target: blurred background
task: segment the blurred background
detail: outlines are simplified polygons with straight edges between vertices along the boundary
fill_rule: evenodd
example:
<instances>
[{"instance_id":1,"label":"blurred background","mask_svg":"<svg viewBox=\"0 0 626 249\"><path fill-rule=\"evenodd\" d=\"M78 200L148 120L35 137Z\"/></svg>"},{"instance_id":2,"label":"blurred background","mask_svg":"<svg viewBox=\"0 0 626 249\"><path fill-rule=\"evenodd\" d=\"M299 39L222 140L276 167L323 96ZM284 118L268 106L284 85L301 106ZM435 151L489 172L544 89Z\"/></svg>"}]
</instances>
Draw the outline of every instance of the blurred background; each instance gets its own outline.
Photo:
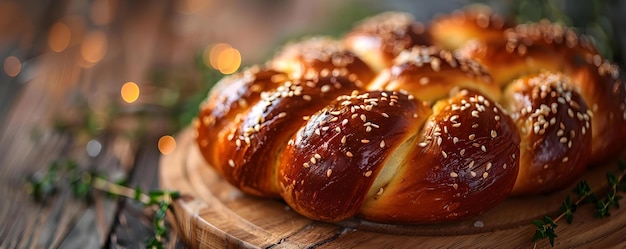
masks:
<instances>
[{"instance_id":1,"label":"blurred background","mask_svg":"<svg viewBox=\"0 0 626 249\"><path fill-rule=\"evenodd\" d=\"M0 247L92 247L135 247L150 230L142 216L151 212L124 201L97 202L97 197L88 205L64 202L57 194L48 205L34 203L23 189L25 179L43 169L58 158L75 158L84 168L96 169L111 177L128 179L129 183L148 188L157 188L158 156L172 152L176 147L175 134L188 125L197 112L197 106L215 81L247 66L264 63L286 42L308 35L326 35L339 37L365 17L387 10L399 10L412 13L418 21L426 23L436 15L448 13L471 4L486 4L503 16L519 22L536 21L544 18L575 27L579 32L592 36L603 55L623 67L626 56L626 1L610 0L589 1L581 0L529 0L481 1L459 0L419 1L397 0L387 1L361 0L336 1L328 0L182 0L178 1L68 0L0 0L0 137L0 199L0 224L9 224L0 229ZM55 205L74 208L55 210ZM24 220L14 220L21 216L33 216ZM184 246L174 240L174 246ZM99 204L111 208L98 208Z\"/></svg>"}]
</instances>

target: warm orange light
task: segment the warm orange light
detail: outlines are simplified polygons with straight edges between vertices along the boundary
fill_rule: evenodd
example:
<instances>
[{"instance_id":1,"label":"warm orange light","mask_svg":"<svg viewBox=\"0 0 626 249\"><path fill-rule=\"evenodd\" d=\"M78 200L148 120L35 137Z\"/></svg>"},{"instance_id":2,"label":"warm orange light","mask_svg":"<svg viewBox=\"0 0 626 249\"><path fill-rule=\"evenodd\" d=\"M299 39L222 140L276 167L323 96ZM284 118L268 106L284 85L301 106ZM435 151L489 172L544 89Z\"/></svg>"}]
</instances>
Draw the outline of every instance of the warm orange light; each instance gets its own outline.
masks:
<instances>
[{"instance_id":1,"label":"warm orange light","mask_svg":"<svg viewBox=\"0 0 626 249\"><path fill-rule=\"evenodd\" d=\"M231 74L237 71L241 64L241 54L237 49L233 48L228 48L223 51L219 54L217 63L218 69L221 73L226 74Z\"/></svg>"},{"instance_id":2,"label":"warm orange light","mask_svg":"<svg viewBox=\"0 0 626 249\"><path fill-rule=\"evenodd\" d=\"M174 151L176 147L176 143L175 139L171 136L169 135L165 135L160 138L158 142L158 148L160 152L164 155L166 155Z\"/></svg>"},{"instance_id":3,"label":"warm orange light","mask_svg":"<svg viewBox=\"0 0 626 249\"><path fill-rule=\"evenodd\" d=\"M81 46L81 54L84 60L89 63L97 63L103 58L106 53L107 49L107 38L103 31L94 31L86 35Z\"/></svg>"},{"instance_id":4,"label":"warm orange light","mask_svg":"<svg viewBox=\"0 0 626 249\"><path fill-rule=\"evenodd\" d=\"M71 32L69 27L65 23L61 22L56 22L50 29L48 36L48 44L51 50L55 52L62 52L67 48L70 43L71 39Z\"/></svg>"},{"instance_id":5,"label":"warm orange light","mask_svg":"<svg viewBox=\"0 0 626 249\"><path fill-rule=\"evenodd\" d=\"M121 91L121 96L124 101L128 103L132 103L136 101L138 99L140 92L140 90L138 86L135 82L127 82L122 86Z\"/></svg>"},{"instance_id":6,"label":"warm orange light","mask_svg":"<svg viewBox=\"0 0 626 249\"><path fill-rule=\"evenodd\" d=\"M224 43L218 43L210 47L208 47L204 50L203 59L205 65L213 67L215 69L219 69L218 66L218 58L221 52L232 47L228 44Z\"/></svg>"},{"instance_id":7,"label":"warm orange light","mask_svg":"<svg viewBox=\"0 0 626 249\"><path fill-rule=\"evenodd\" d=\"M11 77L15 77L20 74L21 68L21 64L20 60L16 57L14 56L10 56L5 59L4 64L4 69L5 73Z\"/></svg>"}]
</instances>

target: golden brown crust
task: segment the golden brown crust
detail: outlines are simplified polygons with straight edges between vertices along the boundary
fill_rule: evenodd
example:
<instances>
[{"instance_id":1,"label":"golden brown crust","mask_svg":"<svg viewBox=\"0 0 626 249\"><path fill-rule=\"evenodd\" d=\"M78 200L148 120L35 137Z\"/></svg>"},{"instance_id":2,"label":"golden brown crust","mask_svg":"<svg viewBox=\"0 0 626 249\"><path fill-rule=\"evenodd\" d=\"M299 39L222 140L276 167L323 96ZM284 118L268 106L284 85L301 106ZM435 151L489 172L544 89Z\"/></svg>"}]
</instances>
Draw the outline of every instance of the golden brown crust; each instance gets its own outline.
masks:
<instances>
[{"instance_id":1,"label":"golden brown crust","mask_svg":"<svg viewBox=\"0 0 626 249\"><path fill-rule=\"evenodd\" d=\"M367 196L368 191L383 167L391 161L397 148L408 141L422 125L431 112L429 106L410 95L394 92L382 92L377 91L338 97L335 102L314 115L309 120L290 141L279 164L279 180L284 200L298 212L315 219L330 221L342 220L353 216L358 213Z\"/></svg>"},{"instance_id":2,"label":"golden brown crust","mask_svg":"<svg viewBox=\"0 0 626 249\"><path fill-rule=\"evenodd\" d=\"M442 15L435 18L429 26L429 32L432 38L432 43L437 46L443 49L452 51L461 47L469 41L475 40L488 43L502 43L506 40L503 31L513 26L512 24L496 14L492 10L487 7L481 6L472 6L462 10L456 11L449 15Z\"/></svg>"},{"instance_id":3,"label":"golden brown crust","mask_svg":"<svg viewBox=\"0 0 626 249\"><path fill-rule=\"evenodd\" d=\"M456 220L477 214L489 209L509 195L517 176L519 155L519 136L513 122L495 102L476 92L462 90L450 97L437 103L433 114L415 140L415 145L390 182L381 188L376 195L370 198L362 208L361 214L365 219L384 222L432 223Z\"/></svg>"},{"instance_id":4,"label":"golden brown crust","mask_svg":"<svg viewBox=\"0 0 626 249\"><path fill-rule=\"evenodd\" d=\"M563 73L571 78L571 82L593 112L592 125L592 154L590 162L595 163L602 162L614 155L622 148L626 140L626 133L620 129L615 133L615 127L626 127L626 86L619 78L619 68L601 57L591 43L587 37L577 35L573 30L557 24L545 22L539 23L519 25L506 31L507 43L503 45L471 42L466 46L457 51L460 56L472 58L484 65L492 74L494 80L500 84L504 85L521 76L538 73L544 70Z\"/></svg>"},{"instance_id":5,"label":"golden brown crust","mask_svg":"<svg viewBox=\"0 0 626 249\"><path fill-rule=\"evenodd\" d=\"M260 93L259 100L246 110L246 115L241 115L230 120L229 125L222 130L215 141L205 134L213 132L210 127L201 127L197 140L208 141L206 148L210 148L214 151L211 163L228 181L246 193L262 196L278 196L278 184L274 181L276 173L275 166L279 151L285 146L288 140L306 121L306 117L316 112L338 96L349 93L358 88L355 83L344 77L326 77L313 80L287 80L274 89ZM206 117L201 114L201 118Z\"/></svg>"},{"instance_id":6,"label":"golden brown crust","mask_svg":"<svg viewBox=\"0 0 626 249\"><path fill-rule=\"evenodd\" d=\"M235 125L232 120L237 120L242 118L242 113L246 113L260 100L262 91L271 91L282 85L287 78L287 75L273 70L261 69L257 67L253 67L245 70L240 73L226 77L218 82L201 105L199 115L194 123L197 133L196 140L203 155L211 165L220 165L220 148L217 144L227 139L229 131L235 129ZM215 167L223 175L222 167Z\"/></svg>"},{"instance_id":7,"label":"golden brown crust","mask_svg":"<svg viewBox=\"0 0 626 249\"><path fill-rule=\"evenodd\" d=\"M334 40L327 37L314 37L303 40L299 42L286 45L275 57L270 63L271 68L287 73L292 78L297 78L314 79L320 77L324 77L341 75L345 75L353 81L358 81L367 85L373 79L375 75L370 67L352 52L347 49L340 41Z\"/></svg>"},{"instance_id":8,"label":"golden brown crust","mask_svg":"<svg viewBox=\"0 0 626 249\"><path fill-rule=\"evenodd\" d=\"M500 90L499 86L493 83L489 74L481 65L470 59L464 58L458 58L450 52L433 47L427 47L417 46L402 52L395 60L395 64L390 68L382 72L372 83L368 88L373 89L398 90L402 89L409 92L418 98L426 101L433 102L442 98L447 97L451 90L455 88L465 88L478 90L484 93L492 99L499 100L500 96Z\"/></svg>"},{"instance_id":9,"label":"golden brown crust","mask_svg":"<svg viewBox=\"0 0 626 249\"><path fill-rule=\"evenodd\" d=\"M593 63L587 63L572 74L572 81L579 92L591 110L593 115L592 120L592 154L590 159L590 163L596 164L605 162L614 158L622 150L626 144L626 110L626 85L619 77L619 68L614 64L602 59L598 56L594 56Z\"/></svg>"},{"instance_id":10,"label":"golden brown crust","mask_svg":"<svg viewBox=\"0 0 626 249\"><path fill-rule=\"evenodd\" d=\"M430 43L428 35L423 24L414 21L413 17L407 13L395 12L386 12L381 14L371 17L363 21L344 37L344 42L349 49L353 51L361 58L369 64L374 70L379 71L392 65L395 57L403 50L416 45L429 45Z\"/></svg>"},{"instance_id":11,"label":"golden brown crust","mask_svg":"<svg viewBox=\"0 0 626 249\"><path fill-rule=\"evenodd\" d=\"M575 90L569 79L564 76L565 75L546 72L536 75L528 76L511 83L505 92L505 105L519 129L522 139L520 145L521 149L520 168L519 175L513 191L514 195L525 195L551 192L570 185L581 176L585 169L591 152L591 112L582 98Z\"/></svg>"}]
</instances>

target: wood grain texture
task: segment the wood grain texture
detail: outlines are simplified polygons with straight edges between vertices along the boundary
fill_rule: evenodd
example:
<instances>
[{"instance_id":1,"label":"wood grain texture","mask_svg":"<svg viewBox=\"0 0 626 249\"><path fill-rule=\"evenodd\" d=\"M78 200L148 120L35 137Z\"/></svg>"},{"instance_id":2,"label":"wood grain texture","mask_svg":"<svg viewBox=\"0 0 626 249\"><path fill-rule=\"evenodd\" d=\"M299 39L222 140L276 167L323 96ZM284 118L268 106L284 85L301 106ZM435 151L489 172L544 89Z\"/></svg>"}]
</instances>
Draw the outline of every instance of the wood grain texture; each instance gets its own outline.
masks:
<instances>
[{"instance_id":1,"label":"wood grain texture","mask_svg":"<svg viewBox=\"0 0 626 249\"><path fill-rule=\"evenodd\" d=\"M180 234L190 247L201 248L239 247L244 248L348 248L357 247L380 248L398 248L415 246L426 247L498 247L504 245L513 248L531 248L535 245L531 240L535 229L530 220L547 215L554 216L570 189L549 195L509 199L483 215L458 223L431 225L398 225L378 224L354 219L335 224L324 223L310 220L294 212L280 200L264 199L245 195L224 181L205 163L196 147L191 129L187 129L178 136L178 147L173 153L163 157L160 163L161 188L181 191L183 197L176 201L170 217ZM577 212L573 225L568 225L564 220L558 223L556 247L588 247L596 245L625 245L626 238L616 235L626 230L626 212L624 208L613 210L611 218L595 219L590 206L584 206ZM604 185L604 173L616 167L615 164L591 168L584 177L596 189ZM547 240L536 243L538 248L549 247Z\"/></svg>"}]
</instances>

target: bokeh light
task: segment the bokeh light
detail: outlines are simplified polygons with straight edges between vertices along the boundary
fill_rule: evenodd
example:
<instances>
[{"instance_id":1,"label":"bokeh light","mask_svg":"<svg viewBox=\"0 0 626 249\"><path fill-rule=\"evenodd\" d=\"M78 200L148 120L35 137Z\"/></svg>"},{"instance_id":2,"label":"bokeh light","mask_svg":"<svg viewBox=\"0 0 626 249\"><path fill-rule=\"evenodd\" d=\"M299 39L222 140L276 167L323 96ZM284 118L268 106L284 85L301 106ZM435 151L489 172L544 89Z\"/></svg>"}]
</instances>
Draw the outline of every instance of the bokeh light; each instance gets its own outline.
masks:
<instances>
[{"instance_id":1,"label":"bokeh light","mask_svg":"<svg viewBox=\"0 0 626 249\"><path fill-rule=\"evenodd\" d=\"M216 44L207 46L204 51L203 55L203 59L204 63L207 67L211 67L215 69L218 69L218 65L217 63L219 54L223 51L232 47L228 44L224 43L218 43Z\"/></svg>"},{"instance_id":2,"label":"bokeh light","mask_svg":"<svg viewBox=\"0 0 626 249\"><path fill-rule=\"evenodd\" d=\"M81 54L83 59L87 62L93 64L99 62L103 58L106 53L107 49L107 38L103 31L92 31L83 39L83 43L81 45Z\"/></svg>"},{"instance_id":3,"label":"bokeh light","mask_svg":"<svg viewBox=\"0 0 626 249\"><path fill-rule=\"evenodd\" d=\"M51 50L55 52L62 52L67 48L70 43L71 39L71 32L69 27L65 23L61 22L56 22L50 29L48 36L48 44Z\"/></svg>"},{"instance_id":4,"label":"bokeh light","mask_svg":"<svg viewBox=\"0 0 626 249\"><path fill-rule=\"evenodd\" d=\"M102 144L98 141L94 139L91 140L90 139L86 145L86 151L89 157L95 157L99 155L102 149Z\"/></svg>"},{"instance_id":5,"label":"bokeh light","mask_svg":"<svg viewBox=\"0 0 626 249\"><path fill-rule=\"evenodd\" d=\"M171 136L169 135L165 135L160 138L158 142L158 148L160 152L164 155L166 155L174 151L176 147L176 143L175 139Z\"/></svg>"},{"instance_id":6,"label":"bokeh light","mask_svg":"<svg viewBox=\"0 0 626 249\"><path fill-rule=\"evenodd\" d=\"M217 62L218 68L219 71L224 74L231 74L237 71L239 68L241 64L241 57L240 53L237 49L233 48L230 48L225 50L220 53L219 54Z\"/></svg>"},{"instance_id":7,"label":"bokeh light","mask_svg":"<svg viewBox=\"0 0 626 249\"><path fill-rule=\"evenodd\" d=\"M121 90L121 96L124 101L128 103L132 103L136 101L138 98L140 94L140 90L138 86L135 82L127 82L122 85Z\"/></svg>"},{"instance_id":8,"label":"bokeh light","mask_svg":"<svg viewBox=\"0 0 626 249\"><path fill-rule=\"evenodd\" d=\"M11 77L15 77L19 74L21 70L21 66L22 66L20 61L17 57L13 56L8 56L4 61L4 65L3 65L5 73Z\"/></svg>"},{"instance_id":9,"label":"bokeh light","mask_svg":"<svg viewBox=\"0 0 626 249\"><path fill-rule=\"evenodd\" d=\"M208 68L209 66L219 71L224 74L231 74L237 71L241 64L241 55L239 51L230 45L226 43L216 43L218 44L208 46L204 49L203 54L203 62Z\"/></svg>"}]
</instances>

